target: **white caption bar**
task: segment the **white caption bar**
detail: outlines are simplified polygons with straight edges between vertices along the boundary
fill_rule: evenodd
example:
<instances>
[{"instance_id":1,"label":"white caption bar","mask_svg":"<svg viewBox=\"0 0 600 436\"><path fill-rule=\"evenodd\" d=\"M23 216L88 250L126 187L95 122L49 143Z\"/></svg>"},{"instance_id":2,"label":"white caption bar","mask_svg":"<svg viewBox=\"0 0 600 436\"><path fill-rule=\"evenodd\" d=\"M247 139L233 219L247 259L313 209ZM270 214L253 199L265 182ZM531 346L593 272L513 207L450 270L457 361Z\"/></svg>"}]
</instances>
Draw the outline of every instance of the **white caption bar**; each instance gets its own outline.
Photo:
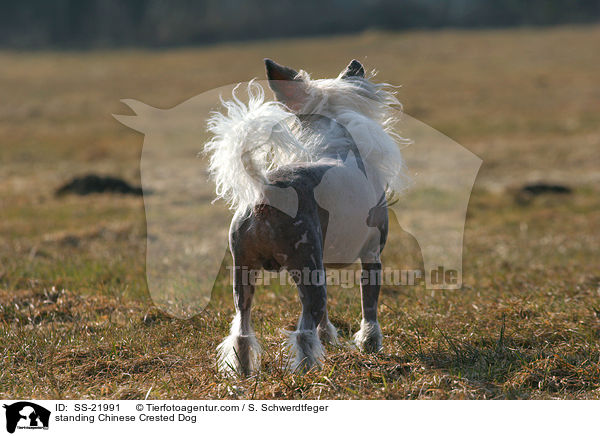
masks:
<instances>
[{"instance_id":1,"label":"white caption bar","mask_svg":"<svg viewBox=\"0 0 600 436\"><path fill-rule=\"evenodd\" d=\"M138 401L67 401L3 400L4 410L0 423L3 432L22 436L39 434L35 430L43 430L43 435L55 434L80 436L134 434L141 432L152 434L216 434L231 434L235 431L242 431L244 435L305 435L314 431L318 434L368 434L384 431L399 435L432 434L579 434L595 428L594 423L599 405L596 401L386 401Z\"/></svg>"}]
</instances>

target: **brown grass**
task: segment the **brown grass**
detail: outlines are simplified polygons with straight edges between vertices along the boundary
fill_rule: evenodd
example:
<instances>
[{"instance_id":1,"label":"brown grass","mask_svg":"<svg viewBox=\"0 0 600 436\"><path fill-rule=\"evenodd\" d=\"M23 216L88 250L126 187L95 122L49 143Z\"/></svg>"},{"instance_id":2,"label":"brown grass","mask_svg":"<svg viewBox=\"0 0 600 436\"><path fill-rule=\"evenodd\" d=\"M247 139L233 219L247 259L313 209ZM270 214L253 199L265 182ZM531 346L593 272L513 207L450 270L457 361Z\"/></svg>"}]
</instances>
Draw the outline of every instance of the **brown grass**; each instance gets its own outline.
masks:
<instances>
[{"instance_id":1,"label":"brown grass","mask_svg":"<svg viewBox=\"0 0 600 436\"><path fill-rule=\"evenodd\" d=\"M0 397L69 398L144 398L150 390L150 398L596 398L600 397L600 264L599 259L600 101L597 85L600 63L592 48L600 44L599 27L461 32L369 33L346 37L223 45L201 49L150 51L0 53L0 139L0 343L3 350L0 366ZM380 79L403 85L398 94L408 113L442 131L484 159L471 200L465 234L464 287L459 291L431 291L418 287L384 288L381 302L384 351L369 357L348 348L329 348L324 368L302 376L281 371L282 337L278 329L292 327L300 311L294 289L277 287L258 289L254 313L256 329L265 350L261 373L247 380L227 379L215 371L215 347L224 336L233 311L227 274L222 269L207 310L190 321L172 319L153 308L146 288L144 270L145 226L141 199L106 195L54 198L53 190L74 175L93 171L115 174L139 184L139 155L143 138L115 122L109 115L124 111L118 100L131 96L158 107L170 107L205 90L263 75L261 59L266 56L324 77L336 74L353 56L380 70ZM330 288L330 314L346 343L358 328L360 304L357 291ZM573 187L572 195L537 197L526 203L515 201L515 189L527 182L544 179ZM417 244L408 234L391 240L383 258L412 267L421 261Z\"/></svg>"}]
</instances>

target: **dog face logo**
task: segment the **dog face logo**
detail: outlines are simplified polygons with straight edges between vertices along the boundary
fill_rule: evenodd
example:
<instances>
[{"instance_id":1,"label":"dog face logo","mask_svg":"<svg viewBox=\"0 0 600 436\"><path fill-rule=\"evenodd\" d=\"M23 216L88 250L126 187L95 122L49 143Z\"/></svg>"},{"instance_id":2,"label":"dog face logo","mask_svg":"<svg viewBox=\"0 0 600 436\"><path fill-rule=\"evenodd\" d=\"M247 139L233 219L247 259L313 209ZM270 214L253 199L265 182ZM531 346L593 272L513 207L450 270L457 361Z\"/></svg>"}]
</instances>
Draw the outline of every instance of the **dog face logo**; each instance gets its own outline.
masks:
<instances>
[{"instance_id":1,"label":"dog face logo","mask_svg":"<svg viewBox=\"0 0 600 436\"><path fill-rule=\"evenodd\" d=\"M48 429L50 416L51 412L43 407L31 402L21 401L23 402L17 402L10 405L4 405L6 417L6 429L8 433L14 433L16 429Z\"/></svg>"}]
</instances>

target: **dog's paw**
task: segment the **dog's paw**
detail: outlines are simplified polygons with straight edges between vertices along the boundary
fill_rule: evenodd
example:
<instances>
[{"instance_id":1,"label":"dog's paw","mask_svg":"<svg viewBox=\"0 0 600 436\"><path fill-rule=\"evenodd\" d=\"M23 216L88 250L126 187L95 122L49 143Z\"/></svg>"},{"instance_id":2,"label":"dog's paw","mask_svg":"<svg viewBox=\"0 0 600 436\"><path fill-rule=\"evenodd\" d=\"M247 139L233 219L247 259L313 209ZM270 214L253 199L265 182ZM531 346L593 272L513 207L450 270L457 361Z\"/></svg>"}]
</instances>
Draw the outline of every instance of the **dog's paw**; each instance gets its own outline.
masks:
<instances>
[{"instance_id":1,"label":"dog's paw","mask_svg":"<svg viewBox=\"0 0 600 436\"><path fill-rule=\"evenodd\" d=\"M235 375L248 376L257 371L260 367L260 346L254 334L250 335L230 335L224 339L222 343L217 347L218 355L217 367L220 371L230 375Z\"/></svg>"},{"instance_id":2,"label":"dog's paw","mask_svg":"<svg viewBox=\"0 0 600 436\"><path fill-rule=\"evenodd\" d=\"M382 347L382 333L378 322L367 322L363 320L361 323L361 328L354 336L354 341L357 347L362 351L368 353L375 353L380 351Z\"/></svg>"}]
</instances>

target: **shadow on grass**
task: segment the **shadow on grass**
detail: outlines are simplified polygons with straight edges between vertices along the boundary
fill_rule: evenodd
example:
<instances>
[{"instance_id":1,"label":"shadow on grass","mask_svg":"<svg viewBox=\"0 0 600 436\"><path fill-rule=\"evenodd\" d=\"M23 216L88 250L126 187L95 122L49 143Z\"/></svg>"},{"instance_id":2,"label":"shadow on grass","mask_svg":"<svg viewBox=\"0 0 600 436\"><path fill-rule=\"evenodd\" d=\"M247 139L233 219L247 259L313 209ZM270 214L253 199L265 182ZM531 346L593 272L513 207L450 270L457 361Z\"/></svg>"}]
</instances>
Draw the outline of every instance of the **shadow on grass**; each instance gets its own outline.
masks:
<instances>
[{"instance_id":1,"label":"shadow on grass","mask_svg":"<svg viewBox=\"0 0 600 436\"><path fill-rule=\"evenodd\" d=\"M425 349L419 345L404 343L406 354L402 360L408 364L417 362L425 368L437 370L484 393L487 398L506 399L530 398L538 393L555 394L580 394L598 389L600 385L600 353L585 347L569 347L567 343L554 344L545 349L534 344L524 349L522 340L507 337L505 319L497 339L484 338L469 340L455 339L436 327L441 339L435 346L429 346Z\"/></svg>"}]
</instances>

